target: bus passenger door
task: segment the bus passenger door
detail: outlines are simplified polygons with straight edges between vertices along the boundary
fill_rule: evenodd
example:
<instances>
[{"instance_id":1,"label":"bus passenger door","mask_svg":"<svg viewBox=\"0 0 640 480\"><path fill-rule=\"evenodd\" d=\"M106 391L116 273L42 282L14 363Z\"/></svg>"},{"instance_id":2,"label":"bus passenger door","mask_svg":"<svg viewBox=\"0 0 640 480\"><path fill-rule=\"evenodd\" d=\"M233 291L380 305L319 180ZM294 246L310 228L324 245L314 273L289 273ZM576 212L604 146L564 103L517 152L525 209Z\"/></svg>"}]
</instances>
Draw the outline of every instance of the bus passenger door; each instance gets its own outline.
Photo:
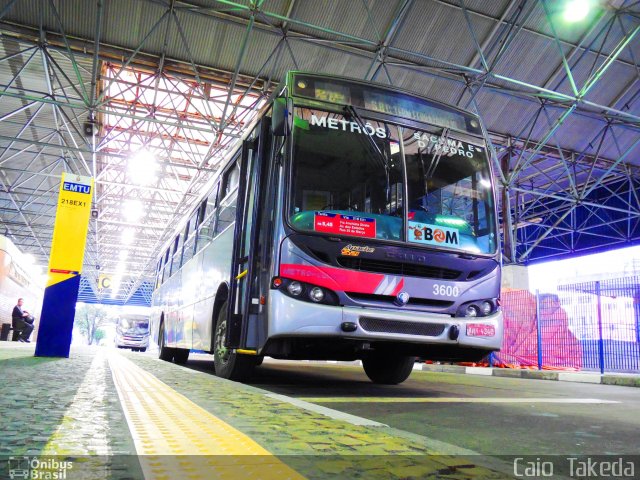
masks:
<instances>
[{"instance_id":1,"label":"bus passenger door","mask_svg":"<svg viewBox=\"0 0 640 480\"><path fill-rule=\"evenodd\" d=\"M228 309L228 323L226 342L227 348L255 349L257 345L256 333L260 319L258 266L261 262L258 238L260 234L260 222L264 207L262 206L266 181L265 177L269 169L266 163L269 140L268 122L263 122L255 129L260 135L244 142L242 150L235 228Z\"/></svg>"}]
</instances>

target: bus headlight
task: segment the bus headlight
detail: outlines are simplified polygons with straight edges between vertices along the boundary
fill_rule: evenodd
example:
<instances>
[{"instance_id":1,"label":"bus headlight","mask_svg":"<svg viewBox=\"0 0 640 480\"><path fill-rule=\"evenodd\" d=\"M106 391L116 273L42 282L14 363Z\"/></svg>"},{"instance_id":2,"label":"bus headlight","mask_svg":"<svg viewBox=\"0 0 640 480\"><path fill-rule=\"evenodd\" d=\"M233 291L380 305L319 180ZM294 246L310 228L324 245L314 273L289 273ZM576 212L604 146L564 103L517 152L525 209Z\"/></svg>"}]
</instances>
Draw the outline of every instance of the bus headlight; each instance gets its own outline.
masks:
<instances>
[{"instance_id":1,"label":"bus headlight","mask_svg":"<svg viewBox=\"0 0 640 480\"><path fill-rule=\"evenodd\" d=\"M477 306L473 305L468 305L465 311L465 317L477 317L479 313L478 308Z\"/></svg>"},{"instance_id":2,"label":"bus headlight","mask_svg":"<svg viewBox=\"0 0 640 480\"><path fill-rule=\"evenodd\" d=\"M459 306L456 315L458 317L483 317L488 316L494 313L498 310L499 306L497 299L485 299L475 301L467 302Z\"/></svg>"},{"instance_id":3,"label":"bus headlight","mask_svg":"<svg viewBox=\"0 0 640 480\"><path fill-rule=\"evenodd\" d=\"M481 309L482 313L484 316L489 315L492 311L493 307L491 303L489 301L485 301L481 303Z\"/></svg>"},{"instance_id":4,"label":"bus headlight","mask_svg":"<svg viewBox=\"0 0 640 480\"><path fill-rule=\"evenodd\" d=\"M303 287L301 283L296 281L292 281L287 287L288 292L292 295L294 296L298 296L302 293L303 289Z\"/></svg>"},{"instance_id":5,"label":"bus headlight","mask_svg":"<svg viewBox=\"0 0 640 480\"><path fill-rule=\"evenodd\" d=\"M313 287L310 291L309 293L309 297L315 302L322 302L325 296L323 291L321 288L317 287Z\"/></svg>"},{"instance_id":6,"label":"bus headlight","mask_svg":"<svg viewBox=\"0 0 640 480\"><path fill-rule=\"evenodd\" d=\"M279 290L286 295L290 297L298 300L328 305L340 305L339 296L333 291L327 288L296 280L289 279L282 277L273 277L271 284L271 289L275 290Z\"/></svg>"}]
</instances>

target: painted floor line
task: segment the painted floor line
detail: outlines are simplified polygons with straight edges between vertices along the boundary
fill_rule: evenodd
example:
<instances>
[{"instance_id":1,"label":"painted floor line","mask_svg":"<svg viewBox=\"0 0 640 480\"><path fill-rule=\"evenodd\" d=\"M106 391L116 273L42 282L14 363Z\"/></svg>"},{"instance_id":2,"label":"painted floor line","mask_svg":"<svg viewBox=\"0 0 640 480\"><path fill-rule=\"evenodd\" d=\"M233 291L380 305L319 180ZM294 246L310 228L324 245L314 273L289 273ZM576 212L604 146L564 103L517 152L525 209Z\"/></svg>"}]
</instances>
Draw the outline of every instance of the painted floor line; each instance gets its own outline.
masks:
<instances>
[{"instance_id":1,"label":"painted floor line","mask_svg":"<svg viewBox=\"0 0 640 480\"><path fill-rule=\"evenodd\" d=\"M62 453L81 455L101 455L106 456L112 454L108 440L108 420L100 407L104 402L106 387L104 379L106 364L103 351L99 350L92 361L71 403L65 412L60 424L43 449L42 455L58 455ZM91 438L91 445L81 444L77 438L87 438ZM78 419L86 419L90 412L91 423L87 422ZM85 431L88 435L79 435L78 430Z\"/></svg>"},{"instance_id":2,"label":"painted floor line","mask_svg":"<svg viewBox=\"0 0 640 480\"><path fill-rule=\"evenodd\" d=\"M460 397L417 397L413 398L401 397L316 397L312 398L302 397L297 400L315 403L506 403L521 403L525 404L534 403L561 404L616 404L622 402L607 400L583 398L495 398L490 397L486 398Z\"/></svg>"},{"instance_id":3,"label":"painted floor line","mask_svg":"<svg viewBox=\"0 0 640 480\"><path fill-rule=\"evenodd\" d=\"M151 374L117 353L110 353L109 362L119 398L139 457L141 466L146 480L160 480L184 477L185 471L191 473L185 478L253 478L302 480L304 478L250 438L171 388Z\"/></svg>"},{"instance_id":4,"label":"painted floor line","mask_svg":"<svg viewBox=\"0 0 640 480\"><path fill-rule=\"evenodd\" d=\"M285 402L308 411L321 414L334 419L344 421L354 425L376 427L388 427L388 425L361 417L342 412L305 401L301 399L273 393L269 393L264 396L280 401Z\"/></svg>"}]
</instances>

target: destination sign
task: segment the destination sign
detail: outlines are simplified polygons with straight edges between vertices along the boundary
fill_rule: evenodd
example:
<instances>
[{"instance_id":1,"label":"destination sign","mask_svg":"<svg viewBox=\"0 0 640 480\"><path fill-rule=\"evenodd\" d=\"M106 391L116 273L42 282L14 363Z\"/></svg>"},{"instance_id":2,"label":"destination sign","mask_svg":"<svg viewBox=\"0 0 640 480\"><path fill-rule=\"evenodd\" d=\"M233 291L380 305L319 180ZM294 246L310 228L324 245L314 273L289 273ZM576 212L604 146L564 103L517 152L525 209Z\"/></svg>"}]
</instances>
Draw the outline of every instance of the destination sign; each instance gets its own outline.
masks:
<instances>
[{"instance_id":1,"label":"destination sign","mask_svg":"<svg viewBox=\"0 0 640 480\"><path fill-rule=\"evenodd\" d=\"M443 104L381 87L329 77L317 77L306 74L294 74L292 92L294 96L303 97L315 100L343 105L350 105L367 110L409 119L419 122L478 135L482 134L478 120L472 115Z\"/></svg>"}]
</instances>

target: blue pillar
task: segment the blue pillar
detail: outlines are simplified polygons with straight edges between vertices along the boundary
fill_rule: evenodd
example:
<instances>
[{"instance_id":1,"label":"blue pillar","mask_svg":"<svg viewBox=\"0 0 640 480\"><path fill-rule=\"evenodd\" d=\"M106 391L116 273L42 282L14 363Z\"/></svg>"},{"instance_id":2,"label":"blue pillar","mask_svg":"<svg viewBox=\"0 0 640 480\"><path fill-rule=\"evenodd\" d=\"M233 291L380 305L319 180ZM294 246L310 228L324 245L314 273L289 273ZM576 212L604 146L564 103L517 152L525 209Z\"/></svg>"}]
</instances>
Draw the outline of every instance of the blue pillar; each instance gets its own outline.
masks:
<instances>
[{"instance_id":1,"label":"blue pillar","mask_svg":"<svg viewBox=\"0 0 640 480\"><path fill-rule=\"evenodd\" d=\"M540 307L539 294L539 290L536 290L535 298L536 308L536 313L537 335L537 343L538 365L538 370L542 370L543 362L543 356L542 341L541 328Z\"/></svg>"},{"instance_id":2,"label":"blue pillar","mask_svg":"<svg viewBox=\"0 0 640 480\"><path fill-rule=\"evenodd\" d=\"M599 333L598 348L599 361L600 373L604 375L604 350L603 337L602 320L601 297L601 286L600 281L595 281L595 289L597 297L597 310L598 332Z\"/></svg>"}]
</instances>

